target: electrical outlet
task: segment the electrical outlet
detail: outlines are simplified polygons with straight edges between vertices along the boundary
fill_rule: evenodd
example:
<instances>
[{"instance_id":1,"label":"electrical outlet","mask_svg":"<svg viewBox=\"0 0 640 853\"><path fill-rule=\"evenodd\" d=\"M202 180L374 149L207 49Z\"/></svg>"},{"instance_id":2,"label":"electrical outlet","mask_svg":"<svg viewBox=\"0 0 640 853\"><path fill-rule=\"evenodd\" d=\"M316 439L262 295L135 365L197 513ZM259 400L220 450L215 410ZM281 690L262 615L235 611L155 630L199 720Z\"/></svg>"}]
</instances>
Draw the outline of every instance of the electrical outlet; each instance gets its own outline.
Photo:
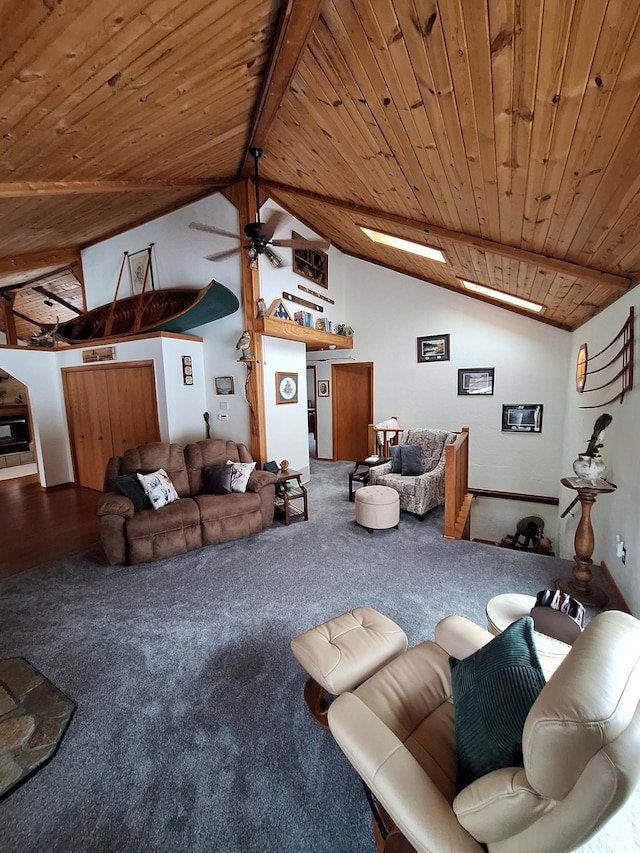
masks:
<instances>
[{"instance_id":1,"label":"electrical outlet","mask_svg":"<svg viewBox=\"0 0 640 853\"><path fill-rule=\"evenodd\" d=\"M218 419L221 421L228 421L229 417L229 415L227 414L219 413L218 415Z\"/></svg>"}]
</instances>

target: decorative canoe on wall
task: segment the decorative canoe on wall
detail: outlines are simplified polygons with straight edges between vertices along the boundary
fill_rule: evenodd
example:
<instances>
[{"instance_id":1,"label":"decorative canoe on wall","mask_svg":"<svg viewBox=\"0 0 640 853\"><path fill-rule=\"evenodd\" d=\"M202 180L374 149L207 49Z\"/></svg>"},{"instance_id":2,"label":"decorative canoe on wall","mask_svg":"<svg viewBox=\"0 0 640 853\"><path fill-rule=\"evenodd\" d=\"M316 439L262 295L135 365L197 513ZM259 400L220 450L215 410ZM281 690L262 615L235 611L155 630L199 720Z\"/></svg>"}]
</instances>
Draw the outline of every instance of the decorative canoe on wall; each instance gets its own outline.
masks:
<instances>
[{"instance_id":1,"label":"decorative canoe on wall","mask_svg":"<svg viewBox=\"0 0 640 853\"><path fill-rule=\"evenodd\" d=\"M214 280L202 290L179 288L152 291L118 300L91 310L71 320L59 324L54 332L56 339L70 343L117 337L137 335L159 331L180 333L232 314L239 309L239 301L231 290Z\"/></svg>"}]
</instances>

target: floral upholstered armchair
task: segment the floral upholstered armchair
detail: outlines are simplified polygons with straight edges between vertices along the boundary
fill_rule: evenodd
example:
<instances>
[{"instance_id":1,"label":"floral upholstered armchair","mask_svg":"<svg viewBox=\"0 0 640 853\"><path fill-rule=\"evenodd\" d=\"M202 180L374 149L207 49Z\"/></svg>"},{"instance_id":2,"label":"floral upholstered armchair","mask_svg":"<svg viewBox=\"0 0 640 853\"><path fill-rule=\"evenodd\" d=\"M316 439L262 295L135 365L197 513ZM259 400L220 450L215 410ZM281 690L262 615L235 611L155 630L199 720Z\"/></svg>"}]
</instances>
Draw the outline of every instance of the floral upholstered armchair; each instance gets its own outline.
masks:
<instances>
[{"instance_id":1,"label":"floral upholstered armchair","mask_svg":"<svg viewBox=\"0 0 640 853\"><path fill-rule=\"evenodd\" d=\"M445 491L445 445L454 443L458 434L442 430L422 428L406 430L399 445L391 448L391 461L370 469L369 485L382 485L394 488L399 493L400 509L417 514L421 521L428 511L444 503Z\"/></svg>"}]
</instances>

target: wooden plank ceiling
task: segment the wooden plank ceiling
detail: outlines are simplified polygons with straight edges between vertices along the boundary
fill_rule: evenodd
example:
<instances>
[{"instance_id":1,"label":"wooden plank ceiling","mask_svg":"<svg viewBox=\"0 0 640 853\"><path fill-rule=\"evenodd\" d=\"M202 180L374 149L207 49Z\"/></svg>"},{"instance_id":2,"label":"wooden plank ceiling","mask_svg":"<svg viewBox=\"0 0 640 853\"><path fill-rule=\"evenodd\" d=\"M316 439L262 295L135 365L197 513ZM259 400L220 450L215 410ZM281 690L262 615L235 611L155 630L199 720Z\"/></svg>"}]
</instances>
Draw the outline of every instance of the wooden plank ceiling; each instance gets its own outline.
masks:
<instances>
[{"instance_id":1,"label":"wooden plank ceiling","mask_svg":"<svg viewBox=\"0 0 640 853\"><path fill-rule=\"evenodd\" d=\"M572 331L638 283L640 270L640 56L639 3L607 0L263 0L0 0L0 291L10 288L23 337L42 324L82 309L81 273L58 261L81 248L222 188L246 175L249 144L265 149L260 165L264 188L295 216L345 252L460 292L462 278L543 304L540 320ZM446 265L371 242L360 230L361 225L442 249ZM63 300L45 307L41 287Z\"/></svg>"}]
</instances>

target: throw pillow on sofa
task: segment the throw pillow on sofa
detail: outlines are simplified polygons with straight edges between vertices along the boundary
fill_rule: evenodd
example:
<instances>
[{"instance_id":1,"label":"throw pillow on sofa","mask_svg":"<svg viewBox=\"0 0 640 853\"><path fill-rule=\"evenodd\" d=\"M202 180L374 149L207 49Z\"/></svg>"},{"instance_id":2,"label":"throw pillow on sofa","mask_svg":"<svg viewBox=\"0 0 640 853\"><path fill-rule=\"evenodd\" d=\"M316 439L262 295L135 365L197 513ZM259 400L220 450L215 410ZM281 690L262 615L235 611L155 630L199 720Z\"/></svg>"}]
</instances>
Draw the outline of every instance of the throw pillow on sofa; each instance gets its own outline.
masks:
<instances>
[{"instance_id":1,"label":"throw pillow on sofa","mask_svg":"<svg viewBox=\"0 0 640 853\"><path fill-rule=\"evenodd\" d=\"M167 473L161 468L155 472L148 474L136 474L154 510L156 510L179 499L179 497Z\"/></svg>"},{"instance_id":2,"label":"throw pillow on sofa","mask_svg":"<svg viewBox=\"0 0 640 853\"><path fill-rule=\"evenodd\" d=\"M221 495L230 494L232 490L231 485L232 471L230 465L221 465L217 466L208 466L203 469L203 485L202 494Z\"/></svg>"},{"instance_id":3,"label":"throw pillow on sofa","mask_svg":"<svg viewBox=\"0 0 640 853\"><path fill-rule=\"evenodd\" d=\"M134 513L151 507L149 500L138 478L136 473L131 473L112 477L111 480L117 490L132 501L134 508Z\"/></svg>"},{"instance_id":4,"label":"throw pillow on sofa","mask_svg":"<svg viewBox=\"0 0 640 853\"><path fill-rule=\"evenodd\" d=\"M241 493L246 492L248 481L251 474L255 468L256 462L246 463L235 462L228 460L226 464L231 467L231 491Z\"/></svg>"}]
</instances>

